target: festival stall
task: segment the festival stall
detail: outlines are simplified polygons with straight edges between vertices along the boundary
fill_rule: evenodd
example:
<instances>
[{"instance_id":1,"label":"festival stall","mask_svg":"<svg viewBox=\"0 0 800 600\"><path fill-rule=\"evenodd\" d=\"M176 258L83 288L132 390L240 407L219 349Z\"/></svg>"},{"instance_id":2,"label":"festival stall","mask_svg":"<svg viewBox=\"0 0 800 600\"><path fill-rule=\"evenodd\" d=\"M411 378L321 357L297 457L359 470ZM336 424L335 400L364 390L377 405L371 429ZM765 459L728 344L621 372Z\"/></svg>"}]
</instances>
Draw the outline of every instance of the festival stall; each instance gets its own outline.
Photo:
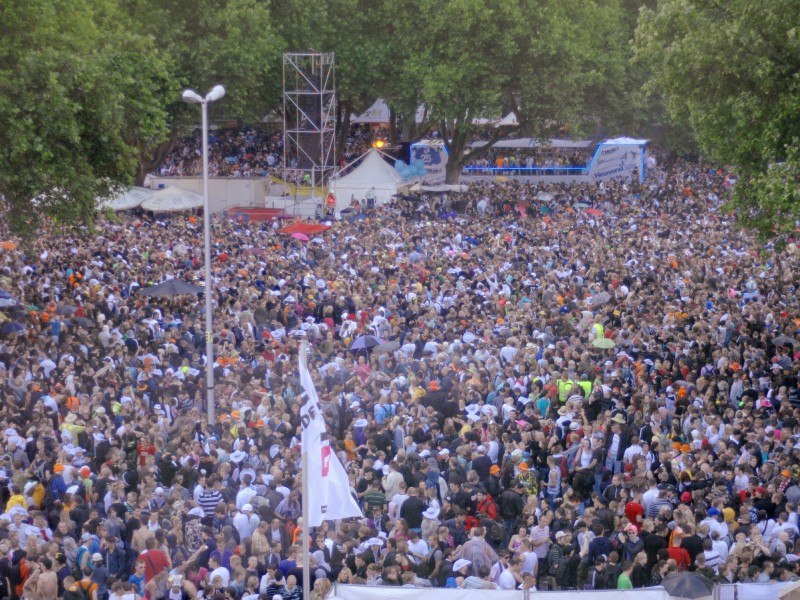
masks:
<instances>
[{"instance_id":1,"label":"festival stall","mask_svg":"<svg viewBox=\"0 0 800 600\"><path fill-rule=\"evenodd\" d=\"M373 147L350 166L351 170L344 175L332 178L329 184L329 191L333 194L335 201L335 211L339 212L350 206L354 201L358 201L362 207L366 207L366 201L369 196L374 197L375 207L391 201L392 197L414 181L404 177L399 170L388 163L383 153Z\"/></svg>"}]
</instances>

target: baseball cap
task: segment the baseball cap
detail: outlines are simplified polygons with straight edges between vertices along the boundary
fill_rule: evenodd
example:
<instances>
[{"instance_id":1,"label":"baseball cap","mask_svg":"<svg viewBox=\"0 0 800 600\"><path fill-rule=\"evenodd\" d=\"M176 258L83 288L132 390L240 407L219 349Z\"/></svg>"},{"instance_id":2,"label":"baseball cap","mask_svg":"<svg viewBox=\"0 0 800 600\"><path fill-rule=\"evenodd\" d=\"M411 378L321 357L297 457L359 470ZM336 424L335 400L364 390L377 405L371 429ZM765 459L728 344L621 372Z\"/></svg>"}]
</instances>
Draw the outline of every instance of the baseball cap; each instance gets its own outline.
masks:
<instances>
[{"instance_id":1,"label":"baseball cap","mask_svg":"<svg viewBox=\"0 0 800 600\"><path fill-rule=\"evenodd\" d=\"M96 552L92 556L92 561L97 562L102 562L103 560L103 558L101 554Z\"/></svg>"}]
</instances>

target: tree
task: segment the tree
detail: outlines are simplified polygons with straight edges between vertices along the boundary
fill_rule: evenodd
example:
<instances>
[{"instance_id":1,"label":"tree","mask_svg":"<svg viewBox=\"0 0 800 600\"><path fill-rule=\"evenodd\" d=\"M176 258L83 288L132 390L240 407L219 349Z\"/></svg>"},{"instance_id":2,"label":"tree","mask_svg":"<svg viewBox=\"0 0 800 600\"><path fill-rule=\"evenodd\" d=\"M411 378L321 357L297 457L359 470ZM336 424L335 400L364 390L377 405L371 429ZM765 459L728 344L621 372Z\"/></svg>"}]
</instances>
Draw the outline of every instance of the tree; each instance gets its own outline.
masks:
<instances>
[{"instance_id":1,"label":"tree","mask_svg":"<svg viewBox=\"0 0 800 600\"><path fill-rule=\"evenodd\" d=\"M279 103L281 84L279 58L284 44L275 27L269 3L256 0L196 0L192 2L181 0L119 0L124 8L126 26L143 35L154 34L156 45L170 63L170 86L163 89L156 101L169 115L167 134L157 143L144 143L138 146L137 182L142 182L147 174L160 165L173 146L180 132L193 127L199 122L197 109L182 103L179 89L192 88L204 95L213 85L220 83L227 89L224 101L210 105L210 119L215 115L227 115L255 123Z\"/></svg>"},{"instance_id":2,"label":"tree","mask_svg":"<svg viewBox=\"0 0 800 600\"><path fill-rule=\"evenodd\" d=\"M11 2L0 5L0 192L5 202L5 217L12 228L26 235L35 231L42 216L49 216L66 225L90 223L94 215L96 198L130 182L136 160L133 145L139 140L157 140L164 130L167 115L150 101L157 86L163 83L165 65L150 40L112 26L118 16L116 4L110 0L33 0L25 3Z\"/></svg>"},{"instance_id":3,"label":"tree","mask_svg":"<svg viewBox=\"0 0 800 600\"><path fill-rule=\"evenodd\" d=\"M628 73L629 41L632 32L619 1L551 0L510 0L500 3L483 0L417 0L420 19L410 26L422 27L425 41L406 58L402 81L411 86L418 81L422 98L436 119L448 150L447 181L456 182L464 164L491 148L498 141L515 133L547 138L555 126L570 124L575 131L596 131L603 127L617 127L629 121L633 113ZM482 116L512 112L516 114L520 125L495 129L488 145L468 151L467 144L474 134L473 119Z\"/></svg>"},{"instance_id":4,"label":"tree","mask_svg":"<svg viewBox=\"0 0 800 600\"><path fill-rule=\"evenodd\" d=\"M800 212L798 185L800 149L800 11L796 0L661 0L656 10L648 9L642 12L635 43L637 59L652 69L649 90L662 96L670 116L685 123L693 132L702 151L714 160L734 167L739 178L731 202L743 224L753 227L765 238L793 231Z\"/></svg>"}]
</instances>

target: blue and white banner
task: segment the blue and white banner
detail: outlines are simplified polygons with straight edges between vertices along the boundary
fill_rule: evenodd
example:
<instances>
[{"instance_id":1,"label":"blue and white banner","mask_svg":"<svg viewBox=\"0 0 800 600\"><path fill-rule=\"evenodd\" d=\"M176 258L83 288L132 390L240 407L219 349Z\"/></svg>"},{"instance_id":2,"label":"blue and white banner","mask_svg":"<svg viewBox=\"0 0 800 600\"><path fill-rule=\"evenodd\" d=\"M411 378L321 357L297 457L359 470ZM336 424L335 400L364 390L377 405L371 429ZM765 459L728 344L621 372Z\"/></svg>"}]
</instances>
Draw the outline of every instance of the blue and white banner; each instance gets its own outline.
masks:
<instances>
[{"instance_id":1,"label":"blue and white banner","mask_svg":"<svg viewBox=\"0 0 800 600\"><path fill-rule=\"evenodd\" d=\"M446 167L449 156L442 142L426 142L411 145L411 161L412 163L418 160L422 161L425 167L426 173L422 180L422 184L437 184L444 183L446 178Z\"/></svg>"}]
</instances>

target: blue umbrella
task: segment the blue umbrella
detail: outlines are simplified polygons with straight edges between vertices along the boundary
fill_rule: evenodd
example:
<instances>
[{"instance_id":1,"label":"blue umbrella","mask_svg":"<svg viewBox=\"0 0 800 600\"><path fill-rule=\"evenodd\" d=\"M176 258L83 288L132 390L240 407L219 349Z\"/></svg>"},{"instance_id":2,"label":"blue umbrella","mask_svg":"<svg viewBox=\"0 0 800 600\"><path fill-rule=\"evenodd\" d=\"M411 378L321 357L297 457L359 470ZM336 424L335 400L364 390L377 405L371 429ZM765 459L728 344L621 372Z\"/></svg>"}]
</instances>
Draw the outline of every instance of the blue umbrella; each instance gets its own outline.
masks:
<instances>
[{"instance_id":1,"label":"blue umbrella","mask_svg":"<svg viewBox=\"0 0 800 600\"><path fill-rule=\"evenodd\" d=\"M20 323L16 322L8 322L3 325L0 329L0 333L5 334L18 333L23 332L27 330L26 326Z\"/></svg>"},{"instance_id":2,"label":"blue umbrella","mask_svg":"<svg viewBox=\"0 0 800 600\"><path fill-rule=\"evenodd\" d=\"M386 342L377 336L369 335L365 335L355 339L349 348L350 351L365 350L369 350Z\"/></svg>"}]
</instances>

